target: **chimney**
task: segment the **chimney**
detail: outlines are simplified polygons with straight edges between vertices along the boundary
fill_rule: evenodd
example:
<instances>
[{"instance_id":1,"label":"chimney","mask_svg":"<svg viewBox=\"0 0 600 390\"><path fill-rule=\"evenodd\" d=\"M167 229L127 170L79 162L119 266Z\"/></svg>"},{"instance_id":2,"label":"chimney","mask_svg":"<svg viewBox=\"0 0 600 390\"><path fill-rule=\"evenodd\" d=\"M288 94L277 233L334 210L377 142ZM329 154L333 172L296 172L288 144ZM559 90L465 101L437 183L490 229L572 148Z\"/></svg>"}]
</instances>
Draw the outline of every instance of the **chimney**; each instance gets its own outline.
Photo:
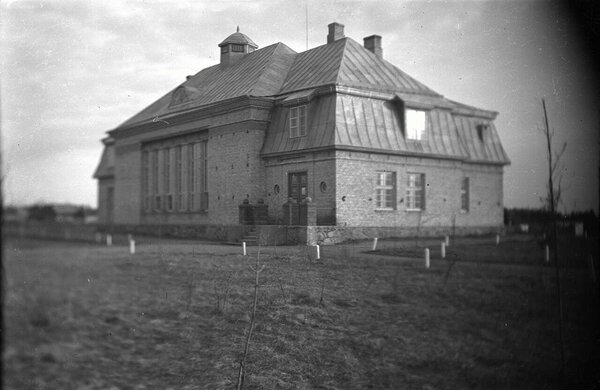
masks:
<instances>
[{"instance_id":1,"label":"chimney","mask_svg":"<svg viewBox=\"0 0 600 390\"><path fill-rule=\"evenodd\" d=\"M368 50L372 52L380 58L384 57L383 56L382 49L381 41L382 43L382 37L378 35L370 35L372 36L365 37L364 40L364 47Z\"/></svg>"},{"instance_id":2,"label":"chimney","mask_svg":"<svg viewBox=\"0 0 600 390\"><path fill-rule=\"evenodd\" d=\"M328 44L340 39L344 38L344 25L341 24L336 22L334 22L328 25L329 31L327 38L327 42Z\"/></svg>"}]
</instances>

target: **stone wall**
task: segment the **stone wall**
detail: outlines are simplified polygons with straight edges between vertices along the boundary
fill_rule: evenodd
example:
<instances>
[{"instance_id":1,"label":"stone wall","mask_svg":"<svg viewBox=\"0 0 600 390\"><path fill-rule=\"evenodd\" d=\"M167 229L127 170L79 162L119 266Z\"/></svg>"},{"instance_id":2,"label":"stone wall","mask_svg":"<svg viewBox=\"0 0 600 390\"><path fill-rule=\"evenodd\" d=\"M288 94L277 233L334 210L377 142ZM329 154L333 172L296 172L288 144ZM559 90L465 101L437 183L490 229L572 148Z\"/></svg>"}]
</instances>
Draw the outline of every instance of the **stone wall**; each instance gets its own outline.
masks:
<instances>
[{"instance_id":1,"label":"stone wall","mask_svg":"<svg viewBox=\"0 0 600 390\"><path fill-rule=\"evenodd\" d=\"M241 225L203 225L173 224L157 225L145 224L137 225L119 224L117 225L98 225L98 231L105 233L122 234L129 234L158 237L172 238L202 239L206 240L226 242L234 242L242 238L245 233L249 228Z\"/></svg>"},{"instance_id":2,"label":"stone wall","mask_svg":"<svg viewBox=\"0 0 600 390\"><path fill-rule=\"evenodd\" d=\"M457 236L495 234L500 233L504 231L503 226L466 226L453 228L446 226L429 226L418 229L415 227L406 227L402 228L390 227L351 227L329 226L311 226L307 228L307 245L330 245L342 243L347 241L364 240L375 238L399 238L422 237L439 237L456 235Z\"/></svg>"}]
</instances>

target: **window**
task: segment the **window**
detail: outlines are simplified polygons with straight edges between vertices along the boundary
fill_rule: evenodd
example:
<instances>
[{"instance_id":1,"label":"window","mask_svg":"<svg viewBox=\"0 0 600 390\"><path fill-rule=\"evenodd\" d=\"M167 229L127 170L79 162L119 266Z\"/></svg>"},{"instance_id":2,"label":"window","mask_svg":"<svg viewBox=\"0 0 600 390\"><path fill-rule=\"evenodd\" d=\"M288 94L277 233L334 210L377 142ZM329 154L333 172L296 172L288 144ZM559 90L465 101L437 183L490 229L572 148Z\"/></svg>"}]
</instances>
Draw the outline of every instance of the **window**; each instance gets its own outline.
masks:
<instances>
[{"instance_id":1,"label":"window","mask_svg":"<svg viewBox=\"0 0 600 390\"><path fill-rule=\"evenodd\" d=\"M376 209L387 209L392 210L396 208L396 183L395 172L377 172L376 183L375 187Z\"/></svg>"},{"instance_id":2,"label":"window","mask_svg":"<svg viewBox=\"0 0 600 390\"><path fill-rule=\"evenodd\" d=\"M208 209L207 177L207 142L200 142L195 144L196 149L195 154L197 160L196 163L197 174L196 175L198 179L196 184L198 188L197 189L197 193L198 210L204 211Z\"/></svg>"},{"instance_id":3,"label":"window","mask_svg":"<svg viewBox=\"0 0 600 390\"><path fill-rule=\"evenodd\" d=\"M148 151L144 151L142 154L142 194L143 200L142 204L143 210L147 212L151 210L152 204L151 194L150 179L151 181L150 172L150 155Z\"/></svg>"},{"instance_id":4,"label":"window","mask_svg":"<svg viewBox=\"0 0 600 390\"><path fill-rule=\"evenodd\" d=\"M221 53L224 54L229 52L229 48L228 45L225 45L221 47Z\"/></svg>"},{"instance_id":5,"label":"window","mask_svg":"<svg viewBox=\"0 0 600 390\"><path fill-rule=\"evenodd\" d=\"M290 138L294 138L304 136L306 136L306 105L295 107L290 108Z\"/></svg>"},{"instance_id":6,"label":"window","mask_svg":"<svg viewBox=\"0 0 600 390\"><path fill-rule=\"evenodd\" d=\"M327 191L327 186L326 182L322 181L320 184L320 190L323 194L324 193Z\"/></svg>"},{"instance_id":7,"label":"window","mask_svg":"<svg viewBox=\"0 0 600 390\"><path fill-rule=\"evenodd\" d=\"M188 199L188 210L196 211L195 204L195 184L196 182L194 172L195 174L195 165L194 144L188 144L187 152L187 164L188 162L187 171L188 175L187 179Z\"/></svg>"},{"instance_id":8,"label":"window","mask_svg":"<svg viewBox=\"0 0 600 390\"><path fill-rule=\"evenodd\" d=\"M488 125L486 124L478 124L476 127L478 136L481 142L485 142L486 138L486 135L488 131Z\"/></svg>"},{"instance_id":9,"label":"window","mask_svg":"<svg viewBox=\"0 0 600 390\"><path fill-rule=\"evenodd\" d=\"M243 45L239 44L231 44L232 52L243 52L244 50L244 49Z\"/></svg>"},{"instance_id":10,"label":"window","mask_svg":"<svg viewBox=\"0 0 600 390\"><path fill-rule=\"evenodd\" d=\"M468 177L464 177L463 179L462 177L461 190L461 211L464 212L468 212L469 210L469 179Z\"/></svg>"},{"instance_id":11,"label":"window","mask_svg":"<svg viewBox=\"0 0 600 390\"><path fill-rule=\"evenodd\" d=\"M153 150L152 153L152 192L154 195L154 199L153 210L160 210L160 195L158 195L159 189L159 178L158 174L159 170L159 150Z\"/></svg>"},{"instance_id":12,"label":"window","mask_svg":"<svg viewBox=\"0 0 600 390\"><path fill-rule=\"evenodd\" d=\"M426 112L424 111L409 109L405 109L405 133L406 139L411 140L424 140L426 135L426 127L427 122L426 117Z\"/></svg>"},{"instance_id":13,"label":"window","mask_svg":"<svg viewBox=\"0 0 600 390\"><path fill-rule=\"evenodd\" d=\"M172 178L171 172L172 164L171 165L172 152L171 154L172 149L167 147L164 151L164 171L163 169L164 180L165 207L167 211L173 211L173 200L171 180Z\"/></svg>"},{"instance_id":14,"label":"window","mask_svg":"<svg viewBox=\"0 0 600 390\"><path fill-rule=\"evenodd\" d=\"M169 212L203 211L208 209L207 152L207 141L195 134L175 139L170 139L149 144L143 146L142 154L141 181L141 195L142 209L148 213L164 211Z\"/></svg>"},{"instance_id":15,"label":"window","mask_svg":"<svg viewBox=\"0 0 600 390\"><path fill-rule=\"evenodd\" d=\"M406 198L406 210L425 210L425 189L424 185L425 181L425 175L420 173L409 173L407 177Z\"/></svg>"},{"instance_id":16,"label":"window","mask_svg":"<svg viewBox=\"0 0 600 390\"><path fill-rule=\"evenodd\" d=\"M183 145L179 145L176 147L175 164L176 164L175 169L175 189L177 196L177 207L180 211L185 208L184 199L183 194L184 196L183 187L183 166L182 153Z\"/></svg>"}]
</instances>

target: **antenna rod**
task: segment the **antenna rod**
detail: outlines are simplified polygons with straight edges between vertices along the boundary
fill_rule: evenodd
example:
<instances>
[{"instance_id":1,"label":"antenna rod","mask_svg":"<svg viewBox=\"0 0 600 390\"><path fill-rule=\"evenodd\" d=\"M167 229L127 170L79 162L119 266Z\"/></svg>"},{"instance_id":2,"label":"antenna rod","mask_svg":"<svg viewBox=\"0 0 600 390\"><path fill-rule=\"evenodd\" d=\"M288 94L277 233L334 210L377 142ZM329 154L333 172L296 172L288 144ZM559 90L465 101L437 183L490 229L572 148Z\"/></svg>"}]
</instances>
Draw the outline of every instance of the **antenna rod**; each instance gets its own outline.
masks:
<instances>
[{"instance_id":1,"label":"antenna rod","mask_svg":"<svg viewBox=\"0 0 600 390\"><path fill-rule=\"evenodd\" d=\"M308 0L305 0L306 19L306 50L308 50Z\"/></svg>"}]
</instances>

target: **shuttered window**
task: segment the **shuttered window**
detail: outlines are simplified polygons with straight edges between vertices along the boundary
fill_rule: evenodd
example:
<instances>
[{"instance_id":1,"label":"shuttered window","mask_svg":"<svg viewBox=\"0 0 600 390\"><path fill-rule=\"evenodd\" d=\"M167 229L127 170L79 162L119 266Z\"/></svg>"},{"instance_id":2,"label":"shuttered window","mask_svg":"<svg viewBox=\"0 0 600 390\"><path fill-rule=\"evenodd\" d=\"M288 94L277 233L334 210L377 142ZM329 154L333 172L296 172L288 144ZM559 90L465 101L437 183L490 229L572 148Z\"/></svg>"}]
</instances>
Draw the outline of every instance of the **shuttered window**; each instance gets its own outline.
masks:
<instances>
[{"instance_id":1,"label":"shuttered window","mask_svg":"<svg viewBox=\"0 0 600 390\"><path fill-rule=\"evenodd\" d=\"M289 124L290 130L290 138L295 138L297 137L306 136L307 119L306 116L306 104L301 106L295 107L290 108L290 120Z\"/></svg>"}]
</instances>

